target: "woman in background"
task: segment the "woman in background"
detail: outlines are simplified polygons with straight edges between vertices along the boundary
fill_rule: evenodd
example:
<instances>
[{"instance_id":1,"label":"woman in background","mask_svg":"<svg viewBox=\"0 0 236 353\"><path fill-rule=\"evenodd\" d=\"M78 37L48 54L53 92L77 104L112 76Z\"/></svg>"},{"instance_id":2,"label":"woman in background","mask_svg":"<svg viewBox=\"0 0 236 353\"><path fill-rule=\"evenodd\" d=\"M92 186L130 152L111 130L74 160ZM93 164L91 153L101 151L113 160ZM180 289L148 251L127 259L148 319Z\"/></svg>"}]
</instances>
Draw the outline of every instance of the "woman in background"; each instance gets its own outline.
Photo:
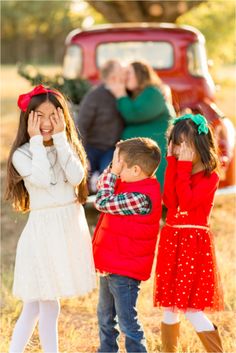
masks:
<instances>
[{"instance_id":1,"label":"woman in background","mask_svg":"<svg viewBox=\"0 0 236 353\"><path fill-rule=\"evenodd\" d=\"M160 164L156 174L162 188L163 186L164 174L166 166L165 156L167 143L166 136L166 132L169 125L169 120L176 116L171 101L171 97L169 87L163 84L161 80L149 64L139 61L131 63L127 68L125 77L125 81L121 79L112 86L109 87L112 92L116 97L117 101L117 106L125 122L125 127L122 135L122 139L126 139L136 137L148 137L154 139L158 144L161 150L162 155Z\"/></svg>"}]
</instances>

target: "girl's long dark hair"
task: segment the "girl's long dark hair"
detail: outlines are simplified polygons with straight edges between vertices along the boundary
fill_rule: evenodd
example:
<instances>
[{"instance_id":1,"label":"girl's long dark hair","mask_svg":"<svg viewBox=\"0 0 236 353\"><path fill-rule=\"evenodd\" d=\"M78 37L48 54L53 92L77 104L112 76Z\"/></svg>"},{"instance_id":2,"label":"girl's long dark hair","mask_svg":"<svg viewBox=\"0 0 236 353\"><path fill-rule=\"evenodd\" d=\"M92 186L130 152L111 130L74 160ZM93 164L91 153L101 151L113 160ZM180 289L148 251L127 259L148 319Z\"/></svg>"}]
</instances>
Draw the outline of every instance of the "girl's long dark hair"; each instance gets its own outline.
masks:
<instances>
[{"instance_id":1,"label":"girl's long dark hair","mask_svg":"<svg viewBox=\"0 0 236 353\"><path fill-rule=\"evenodd\" d=\"M41 104L46 101L50 102L56 107L54 108L60 107L63 111L65 119L67 139L77 153L80 159L86 174L80 184L76 186L76 196L80 203L85 203L88 195L87 182L87 167L86 154L81 142L79 141L77 133L66 102L63 96L57 90L52 90L55 92L50 92L38 95L32 97L26 112L21 111L18 129L16 137L11 148L7 164L7 175L6 184L5 199L11 201L15 210L24 212L29 211L29 195L27 190L25 187L23 179L15 169L12 163L12 157L17 148L30 141L30 137L27 130L28 128L28 121L29 113L37 108Z\"/></svg>"},{"instance_id":2,"label":"girl's long dark hair","mask_svg":"<svg viewBox=\"0 0 236 353\"><path fill-rule=\"evenodd\" d=\"M168 145L171 140L175 145L179 145L182 141L181 140L182 136L186 137L187 141L191 141L194 144L195 148L199 155L205 170L205 175L210 175L214 171L219 172L219 162L217 150L216 142L214 138L212 130L210 126L208 126L209 130L207 134L198 134L198 126L190 119L186 119L184 120L178 121L175 125L171 126L168 132Z\"/></svg>"}]
</instances>

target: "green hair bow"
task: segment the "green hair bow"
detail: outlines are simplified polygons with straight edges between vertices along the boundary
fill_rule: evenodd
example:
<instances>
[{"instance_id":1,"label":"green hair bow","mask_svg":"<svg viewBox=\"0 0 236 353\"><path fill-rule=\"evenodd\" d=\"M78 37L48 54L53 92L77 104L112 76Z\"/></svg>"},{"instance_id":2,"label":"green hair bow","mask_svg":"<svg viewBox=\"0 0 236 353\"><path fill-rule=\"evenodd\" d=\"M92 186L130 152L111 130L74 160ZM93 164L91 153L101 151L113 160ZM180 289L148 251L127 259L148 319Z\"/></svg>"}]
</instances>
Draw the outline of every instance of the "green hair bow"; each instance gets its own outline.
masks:
<instances>
[{"instance_id":1,"label":"green hair bow","mask_svg":"<svg viewBox=\"0 0 236 353\"><path fill-rule=\"evenodd\" d=\"M199 114L195 115L191 114L187 114L173 120L173 123L174 125L180 121L188 119L191 119L198 127L198 134L204 133L202 134L207 134L209 130L208 126L207 121L204 116L203 116Z\"/></svg>"}]
</instances>

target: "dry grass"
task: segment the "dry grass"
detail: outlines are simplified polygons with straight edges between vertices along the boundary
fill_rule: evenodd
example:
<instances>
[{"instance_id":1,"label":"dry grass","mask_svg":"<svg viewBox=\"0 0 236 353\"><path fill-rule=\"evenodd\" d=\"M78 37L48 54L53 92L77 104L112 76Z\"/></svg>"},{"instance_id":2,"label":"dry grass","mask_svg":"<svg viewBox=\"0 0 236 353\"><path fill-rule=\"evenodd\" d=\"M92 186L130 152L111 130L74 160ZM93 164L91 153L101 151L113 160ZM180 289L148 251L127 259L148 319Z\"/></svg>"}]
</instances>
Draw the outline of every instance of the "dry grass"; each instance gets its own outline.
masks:
<instances>
[{"instance_id":1,"label":"dry grass","mask_svg":"<svg viewBox=\"0 0 236 353\"><path fill-rule=\"evenodd\" d=\"M212 229L215 235L218 260L225 292L225 312L208 315L218 326L223 339L225 352L235 352L236 348L234 340L235 322L235 216L235 196L229 195L227 196L217 196L212 216ZM2 253L2 264L1 323L1 329L0 352L7 352L9 343L13 328L21 309L21 303L12 296L11 291L15 251L18 238L25 223L27 216L12 212L10 205L3 203L2 208L2 237L1 241ZM98 346L98 333L96 313L98 290L83 298L78 298L62 301L62 308L59 323L60 352L95 352ZM16 98L21 92L30 88L26 81L16 76L15 68L8 68L2 73L4 90L2 94L2 127L1 131L2 143L1 159L2 163L2 182L4 183L6 157L15 132L18 114L15 105ZM148 281L143 283L138 305L141 319L146 333L149 352L159 352L161 348L160 333L161 311L152 307L152 278ZM180 352L203 352L202 347L190 324L183 318L181 325L182 329ZM41 351L36 330L25 352L37 352ZM94 214L89 213L89 222L94 224ZM122 336L121 340L122 352L124 347Z\"/></svg>"},{"instance_id":2,"label":"dry grass","mask_svg":"<svg viewBox=\"0 0 236 353\"><path fill-rule=\"evenodd\" d=\"M236 67L226 67L219 69L214 68L212 73L216 86L216 99L218 107L224 112L225 116L229 117L233 122L235 126L236 124L236 71Z\"/></svg>"}]
</instances>

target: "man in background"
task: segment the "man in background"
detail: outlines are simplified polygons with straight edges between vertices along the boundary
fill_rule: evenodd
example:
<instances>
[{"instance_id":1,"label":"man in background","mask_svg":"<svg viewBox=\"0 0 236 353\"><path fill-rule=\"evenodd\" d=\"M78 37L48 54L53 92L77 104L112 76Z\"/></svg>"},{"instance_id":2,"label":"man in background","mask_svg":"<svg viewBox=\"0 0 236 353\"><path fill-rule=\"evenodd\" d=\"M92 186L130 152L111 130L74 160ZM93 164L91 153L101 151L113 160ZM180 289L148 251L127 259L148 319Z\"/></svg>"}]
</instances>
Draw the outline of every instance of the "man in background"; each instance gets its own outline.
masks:
<instances>
[{"instance_id":1,"label":"man in background","mask_svg":"<svg viewBox=\"0 0 236 353\"><path fill-rule=\"evenodd\" d=\"M87 153L90 165L90 191L95 192L96 190L96 179L103 171L112 160L116 142L120 140L121 134L123 130L124 124L123 120L116 106L116 99L109 89L109 85L112 85L114 81L116 82L118 77L123 76L123 69L120 63L116 60L109 60L100 68L101 84L93 88L86 94L81 103L78 116L75 122L84 146Z\"/></svg>"}]
</instances>

